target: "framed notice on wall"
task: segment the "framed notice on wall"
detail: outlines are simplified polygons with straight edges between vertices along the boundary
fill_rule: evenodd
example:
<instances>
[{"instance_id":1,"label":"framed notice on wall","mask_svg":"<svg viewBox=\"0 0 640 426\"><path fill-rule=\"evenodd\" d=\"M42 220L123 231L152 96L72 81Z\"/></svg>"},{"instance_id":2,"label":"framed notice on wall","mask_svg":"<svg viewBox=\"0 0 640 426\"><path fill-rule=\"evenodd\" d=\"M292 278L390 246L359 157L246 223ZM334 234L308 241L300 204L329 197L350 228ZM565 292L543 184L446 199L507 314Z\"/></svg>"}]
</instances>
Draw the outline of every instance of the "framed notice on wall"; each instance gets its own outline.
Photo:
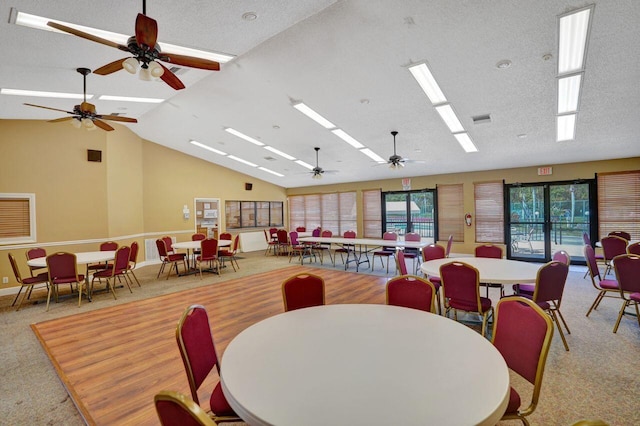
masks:
<instances>
[{"instance_id":1,"label":"framed notice on wall","mask_svg":"<svg viewBox=\"0 0 640 426\"><path fill-rule=\"evenodd\" d=\"M213 219L218 217L218 212L217 210L209 209L205 209L204 212L204 218L207 219Z\"/></svg>"}]
</instances>

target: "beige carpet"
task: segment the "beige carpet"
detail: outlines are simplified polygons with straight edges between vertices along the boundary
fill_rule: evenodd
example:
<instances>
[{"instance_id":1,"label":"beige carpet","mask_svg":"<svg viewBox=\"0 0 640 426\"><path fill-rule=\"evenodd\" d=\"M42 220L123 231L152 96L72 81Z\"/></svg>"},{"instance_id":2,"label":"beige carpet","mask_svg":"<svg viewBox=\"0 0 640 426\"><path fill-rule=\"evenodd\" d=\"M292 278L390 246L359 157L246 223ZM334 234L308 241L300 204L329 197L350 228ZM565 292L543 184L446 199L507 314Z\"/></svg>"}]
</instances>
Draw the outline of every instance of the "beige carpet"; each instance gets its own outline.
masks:
<instances>
[{"instance_id":1,"label":"beige carpet","mask_svg":"<svg viewBox=\"0 0 640 426\"><path fill-rule=\"evenodd\" d=\"M584 315L596 294L588 279L582 280L584 268L575 267L569 274L562 310L572 332L567 338L571 351L566 353L558 336L554 338L548 361L539 405L530 420L533 425L569 425L582 418L597 418L607 421L611 425L640 425L640 378L637 373L640 369L640 328L634 317L624 317L617 335L612 330L620 305L619 300L605 299L598 310L587 319ZM29 304L17 312L10 307L13 297L0 297L0 355L2 362L2 377L0 387L3 396L0 400L0 425L81 425L83 422L58 379L53 368L29 326L33 323L195 287L208 284L207 279L200 281L198 276L156 280L157 266L148 266L137 272L143 287L134 287L134 293L120 291L116 302L111 297L101 297L90 303L83 302L81 309L71 299L53 305L47 313L44 304ZM234 273L232 269L225 270L219 279L225 280L290 266L286 258L265 257L260 253L245 253L240 261L241 270ZM514 377L514 385L520 390L522 384ZM491 290L491 296L497 299L497 290ZM519 424L519 422L501 422L501 424Z\"/></svg>"}]
</instances>

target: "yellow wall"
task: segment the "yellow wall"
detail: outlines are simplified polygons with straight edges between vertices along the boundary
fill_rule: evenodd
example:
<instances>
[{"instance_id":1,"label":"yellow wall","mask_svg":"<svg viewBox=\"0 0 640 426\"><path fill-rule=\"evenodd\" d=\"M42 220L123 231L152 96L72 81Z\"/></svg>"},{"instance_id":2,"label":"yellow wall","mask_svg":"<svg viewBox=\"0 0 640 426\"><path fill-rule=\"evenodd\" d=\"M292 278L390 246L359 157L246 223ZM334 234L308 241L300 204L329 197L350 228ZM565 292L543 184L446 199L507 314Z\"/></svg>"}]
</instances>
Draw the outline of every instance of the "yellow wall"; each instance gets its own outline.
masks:
<instances>
[{"instance_id":1,"label":"yellow wall","mask_svg":"<svg viewBox=\"0 0 640 426\"><path fill-rule=\"evenodd\" d=\"M640 157L624 159L566 164L557 164L552 166L553 175L547 176L537 176L537 167L528 167L488 171L411 177L411 189L434 189L438 185L463 183L464 193L464 212L470 212L475 218L474 197L474 182L480 182L500 180L504 179L505 183L526 183L560 181L580 179L593 179L596 173L617 171L636 170L640 169ZM384 191L402 191L401 178L374 181L296 188L286 190L288 195L350 191L356 190L358 194L357 199L358 218L362 218L363 209L361 191L371 189L380 189ZM472 253L475 246L475 220L472 226L465 227L464 242L454 242L453 250L459 253ZM362 221L358 220L358 235L363 235ZM420 168L416 166L416 173L420 172ZM547 166L551 164L540 165Z\"/></svg>"},{"instance_id":2,"label":"yellow wall","mask_svg":"<svg viewBox=\"0 0 640 426\"><path fill-rule=\"evenodd\" d=\"M136 239L140 245L139 260L145 260L144 239L165 235L174 235L180 240L190 239L190 234L195 231L194 198L220 198L222 210L226 200L286 201L285 189L161 146L142 139L124 126L115 125L115 132L77 130L66 123L49 123L41 121L13 120L0 120L0 193L36 193L37 243L0 246L0 277L9 277L9 284L0 284L0 289L17 285L6 254L12 252L19 263L23 276L28 275L24 252L32 247L42 246L50 253L57 251L96 251L101 241L114 240L121 244L129 244ZM87 162L87 149L102 150L102 163ZM185 204L191 209L192 217L188 220L183 220L182 209ZM245 181L254 183L252 191L245 191ZM220 229L224 230L224 211L221 210Z\"/></svg>"}]
</instances>

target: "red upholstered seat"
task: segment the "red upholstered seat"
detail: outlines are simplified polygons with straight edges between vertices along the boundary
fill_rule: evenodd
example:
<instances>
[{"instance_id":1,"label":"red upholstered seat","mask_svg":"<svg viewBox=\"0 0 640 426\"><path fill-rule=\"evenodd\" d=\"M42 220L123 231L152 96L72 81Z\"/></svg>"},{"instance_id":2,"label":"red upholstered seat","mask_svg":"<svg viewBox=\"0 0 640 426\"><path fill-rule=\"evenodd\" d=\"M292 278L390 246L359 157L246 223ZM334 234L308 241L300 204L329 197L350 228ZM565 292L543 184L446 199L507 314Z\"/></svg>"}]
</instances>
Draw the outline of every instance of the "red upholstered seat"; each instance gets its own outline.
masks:
<instances>
[{"instance_id":1,"label":"red upholstered seat","mask_svg":"<svg viewBox=\"0 0 640 426\"><path fill-rule=\"evenodd\" d=\"M425 279L411 275L402 275L393 278L388 281L386 289L386 299L388 305L400 306L410 308L417 309L429 312L434 312L434 302L436 291L432 283Z\"/></svg>"},{"instance_id":2,"label":"red upholstered seat","mask_svg":"<svg viewBox=\"0 0 640 426\"><path fill-rule=\"evenodd\" d=\"M239 244L239 234L234 238L232 246L218 250L218 254L219 258L223 260L225 259L229 259L235 273L237 267L238 270L240 265L238 265L236 256Z\"/></svg>"},{"instance_id":3,"label":"red upholstered seat","mask_svg":"<svg viewBox=\"0 0 640 426\"><path fill-rule=\"evenodd\" d=\"M218 258L218 240L211 238L207 238L201 241L201 254L196 257L196 264L199 270L200 275L200 279L202 279L202 264L209 264L209 269L214 270L219 276L220 270Z\"/></svg>"},{"instance_id":4,"label":"red upholstered seat","mask_svg":"<svg viewBox=\"0 0 640 426\"><path fill-rule=\"evenodd\" d=\"M613 332L616 333L625 310L629 306L634 305L639 327L640 325L640 312L638 306L640 299L640 256L632 254L627 254L614 257L614 267L616 276L620 290L620 296L623 301Z\"/></svg>"},{"instance_id":5,"label":"red upholstered seat","mask_svg":"<svg viewBox=\"0 0 640 426\"><path fill-rule=\"evenodd\" d=\"M170 264L169 270L167 274L167 280L170 275L173 268L175 267L176 273L178 275L178 263L182 262L185 272L186 270L186 261L185 263L186 254L182 253L170 253L166 245L166 238L156 239L156 245L160 259L161 259L162 263L158 273L157 278L159 278L163 271L166 265Z\"/></svg>"},{"instance_id":6,"label":"red upholstered seat","mask_svg":"<svg viewBox=\"0 0 640 426\"><path fill-rule=\"evenodd\" d=\"M128 272L130 253L131 249L127 246L123 246L117 249L114 262L109 269L106 269L95 272L92 279L89 293L92 295L93 291L94 282L96 279L100 282L103 278L106 282L106 285L111 291L115 299L117 299L115 292L115 283L116 277L123 277ZM131 292L132 292L128 279L125 277L124 281Z\"/></svg>"},{"instance_id":7,"label":"red upholstered seat","mask_svg":"<svg viewBox=\"0 0 640 426\"><path fill-rule=\"evenodd\" d=\"M162 391L154 397L155 408L162 426L215 426L216 424L201 407L200 407L191 399L181 393L170 391Z\"/></svg>"},{"instance_id":8,"label":"red upholstered seat","mask_svg":"<svg viewBox=\"0 0 640 426\"><path fill-rule=\"evenodd\" d=\"M380 257L381 265L384 266L382 259L383 257L387 257L386 271L388 274L389 270L389 257L395 256L396 248L395 246L383 246L382 250L378 250L373 252L373 257L371 265L373 271L375 264L375 257ZM397 241L397 234L394 232L385 232L383 235L383 240L392 241Z\"/></svg>"},{"instance_id":9,"label":"red upholstered seat","mask_svg":"<svg viewBox=\"0 0 640 426\"><path fill-rule=\"evenodd\" d=\"M604 256L604 260L606 267L604 275L605 279L613 267L613 259L617 256L627 253L627 245L628 241L626 239L616 236L608 236L600 240L602 245Z\"/></svg>"},{"instance_id":10,"label":"red upholstered seat","mask_svg":"<svg viewBox=\"0 0 640 426\"><path fill-rule=\"evenodd\" d=\"M23 289L26 289L17 307L16 311L19 310L22 304L26 298L29 298L34 287L40 284L44 284L48 289L48 283L49 277L47 272L39 273L41 274L22 279L18 265L14 256L10 253L8 253L9 260L13 270L15 278L21 286L13 301L12 306L14 306L20 295Z\"/></svg>"},{"instance_id":11,"label":"red upholstered seat","mask_svg":"<svg viewBox=\"0 0 640 426\"><path fill-rule=\"evenodd\" d=\"M589 245L584 245L584 256L586 261L589 274L591 278L592 284L599 293L586 314L587 318L593 310L597 309L597 308L604 297L609 297L616 298L620 297L618 282L610 279L602 279L600 273L596 260L594 249ZM618 237L610 237L614 239Z\"/></svg>"},{"instance_id":12,"label":"red upholstered seat","mask_svg":"<svg viewBox=\"0 0 640 426\"><path fill-rule=\"evenodd\" d=\"M49 276L49 285L47 299L47 310L48 312L51 294L54 287L57 295L57 287L61 284L77 284L78 296L78 305L80 308L83 291L84 288L88 299L90 299L89 293L85 288L85 276L77 273L77 266L76 255L72 253L62 252L58 252L51 255L47 256L46 260Z\"/></svg>"},{"instance_id":13,"label":"red upholstered seat","mask_svg":"<svg viewBox=\"0 0 640 426\"><path fill-rule=\"evenodd\" d=\"M130 253L129 260L125 277L129 277L130 274L135 280L139 287L142 287L136 276L134 272L137 265L137 258L139 249L139 245L136 241L132 241L130 248Z\"/></svg>"},{"instance_id":14,"label":"red upholstered seat","mask_svg":"<svg viewBox=\"0 0 640 426\"><path fill-rule=\"evenodd\" d=\"M446 257L446 250L443 246L436 244L431 244L422 248L422 254L424 262L431 260L440 259ZM438 311L441 315L442 311L440 298L441 278L433 276L427 276L427 278L434 286L436 290L437 296L437 303Z\"/></svg>"},{"instance_id":15,"label":"red upholstered seat","mask_svg":"<svg viewBox=\"0 0 640 426\"><path fill-rule=\"evenodd\" d=\"M282 287L284 310L287 311L315 306L320 306L325 304L324 286L324 280L319 276L311 274L299 274L288 278L283 282Z\"/></svg>"},{"instance_id":16,"label":"red upholstered seat","mask_svg":"<svg viewBox=\"0 0 640 426\"><path fill-rule=\"evenodd\" d=\"M530 283L528 284L513 284L513 290L515 295L521 295L527 297L532 297L535 289L535 283ZM556 261L570 265L571 261L570 256L567 252L563 250L559 250L553 254L552 259L554 261Z\"/></svg>"}]
</instances>

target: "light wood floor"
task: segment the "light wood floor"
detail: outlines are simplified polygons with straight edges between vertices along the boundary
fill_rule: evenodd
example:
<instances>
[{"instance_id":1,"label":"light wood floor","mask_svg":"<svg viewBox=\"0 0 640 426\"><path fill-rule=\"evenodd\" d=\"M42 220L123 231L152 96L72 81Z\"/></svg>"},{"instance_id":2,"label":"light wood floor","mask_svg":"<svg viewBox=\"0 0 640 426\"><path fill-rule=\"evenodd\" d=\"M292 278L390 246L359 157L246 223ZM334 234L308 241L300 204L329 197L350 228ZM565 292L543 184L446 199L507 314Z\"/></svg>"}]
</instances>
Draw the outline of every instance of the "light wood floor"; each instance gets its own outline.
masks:
<instances>
[{"instance_id":1,"label":"light wood floor","mask_svg":"<svg viewBox=\"0 0 640 426\"><path fill-rule=\"evenodd\" d=\"M175 327L183 311L191 304L201 304L207 308L217 349L220 355L237 334L254 323L283 311L281 282L291 275L305 271L321 275L325 280L326 303L385 303L385 289L387 278L349 272L296 266L219 283L211 276L204 278L212 284L185 291L119 305L85 313L33 324L33 329L86 422L91 425L111 425L120 424L159 425L152 398L159 390L175 390L191 395L175 338ZM202 389L212 389L218 377L211 377ZM208 401L208 395L204 391L200 396L200 401Z\"/></svg>"}]
</instances>

